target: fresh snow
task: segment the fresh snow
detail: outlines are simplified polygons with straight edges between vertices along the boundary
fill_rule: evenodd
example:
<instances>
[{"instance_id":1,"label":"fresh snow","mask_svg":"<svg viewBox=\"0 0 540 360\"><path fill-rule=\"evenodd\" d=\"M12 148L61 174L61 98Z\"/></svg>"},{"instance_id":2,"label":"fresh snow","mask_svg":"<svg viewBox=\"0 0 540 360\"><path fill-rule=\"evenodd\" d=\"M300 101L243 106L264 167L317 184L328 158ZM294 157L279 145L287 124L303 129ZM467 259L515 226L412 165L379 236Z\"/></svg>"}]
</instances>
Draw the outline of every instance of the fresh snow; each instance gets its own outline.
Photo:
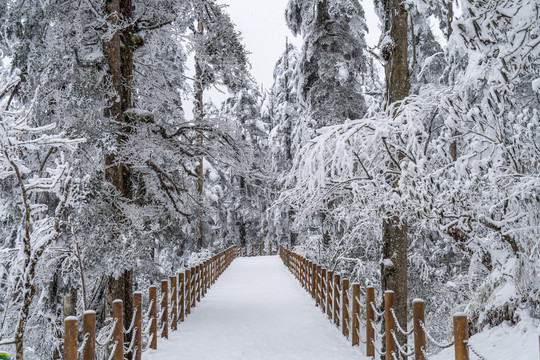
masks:
<instances>
[{"instance_id":1,"label":"fresh snow","mask_svg":"<svg viewBox=\"0 0 540 360\"><path fill-rule=\"evenodd\" d=\"M159 340L158 349L144 355L144 359L157 360L190 359L198 360L233 359L265 360L287 359L304 360L338 360L361 359L365 357L359 347L351 347L349 342L315 305L313 299L303 289L277 256L238 258L234 261L187 317L184 323L179 324L178 330L169 334L169 340Z\"/></svg>"}]
</instances>

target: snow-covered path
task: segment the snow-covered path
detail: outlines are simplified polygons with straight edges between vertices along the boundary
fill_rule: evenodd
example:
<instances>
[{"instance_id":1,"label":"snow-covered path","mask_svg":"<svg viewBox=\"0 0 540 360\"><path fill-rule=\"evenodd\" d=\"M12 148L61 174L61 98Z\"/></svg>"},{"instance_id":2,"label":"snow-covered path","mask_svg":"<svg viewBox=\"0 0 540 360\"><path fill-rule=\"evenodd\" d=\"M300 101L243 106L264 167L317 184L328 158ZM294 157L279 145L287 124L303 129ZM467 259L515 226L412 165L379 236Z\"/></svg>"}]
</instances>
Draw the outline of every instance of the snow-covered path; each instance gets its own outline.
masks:
<instances>
[{"instance_id":1,"label":"snow-covered path","mask_svg":"<svg viewBox=\"0 0 540 360\"><path fill-rule=\"evenodd\" d=\"M145 354L144 359L161 360L188 359L193 360L239 359L254 360L278 360L292 359L305 360L330 359L335 360L364 359L363 354L358 347L353 348L348 340L340 334L340 330L332 325L315 305L313 300L303 289L282 263L278 256L237 258L217 281L184 322L180 324L177 331L170 333L168 340L159 340L158 350Z\"/></svg>"}]
</instances>

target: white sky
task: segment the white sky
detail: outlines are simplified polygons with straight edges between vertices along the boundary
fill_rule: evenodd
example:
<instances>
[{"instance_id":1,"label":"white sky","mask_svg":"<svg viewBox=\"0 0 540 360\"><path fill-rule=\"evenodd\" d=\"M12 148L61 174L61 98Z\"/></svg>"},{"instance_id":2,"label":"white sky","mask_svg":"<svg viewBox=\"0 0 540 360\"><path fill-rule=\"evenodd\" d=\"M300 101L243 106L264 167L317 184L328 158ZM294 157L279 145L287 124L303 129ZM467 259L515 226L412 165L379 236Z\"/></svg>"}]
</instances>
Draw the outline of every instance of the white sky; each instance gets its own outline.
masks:
<instances>
[{"instance_id":1,"label":"white sky","mask_svg":"<svg viewBox=\"0 0 540 360\"><path fill-rule=\"evenodd\" d=\"M273 83L273 70L278 59L285 49L285 42L286 38L300 49L302 44L300 36L295 38L285 24L284 13L288 0L217 0L222 4L228 5L226 10L230 15L233 22L241 33L246 49L250 52L249 59L252 66L251 73L257 82L266 88L270 88ZM379 20L373 9L373 0L359 0L364 7L369 33L366 39L369 46L375 46L380 38ZM206 93L205 100L211 99L218 105L227 96L215 90L211 90ZM192 108L192 100L184 101L184 108L187 118L191 118ZM187 67L194 68L190 60Z\"/></svg>"}]
</instances>

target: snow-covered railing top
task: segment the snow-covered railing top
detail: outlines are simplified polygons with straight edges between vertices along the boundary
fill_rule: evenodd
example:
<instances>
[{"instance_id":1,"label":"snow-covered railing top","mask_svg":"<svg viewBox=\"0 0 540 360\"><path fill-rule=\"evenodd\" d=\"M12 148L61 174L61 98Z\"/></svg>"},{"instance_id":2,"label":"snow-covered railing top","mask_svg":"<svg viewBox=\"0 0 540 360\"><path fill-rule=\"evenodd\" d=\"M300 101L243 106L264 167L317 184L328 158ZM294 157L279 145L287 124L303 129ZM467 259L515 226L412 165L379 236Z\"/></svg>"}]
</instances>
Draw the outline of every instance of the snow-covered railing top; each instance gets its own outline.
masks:
<instances>
[{"instance_id":1,"label":"snow-covered railing top","mask_svg":"<svg viewBox=\"0 0 540 360\"><path fill-rule=\"evenodd\" d=\"M123 327L123 302L119 300L113 300L113 307L112 322L102 339L96 339L96 311L86 311L83 316L82 340L79 344L79 322L76 316L67 317L64 322L65 327L64 336L64 360L76 360L80 357L84 360L95 360L97 347L105 348L103 352L108 360L124 360L124 355L131 354L132 360L141 360L143 354L148 348L157 349L158 324L159 317L159 336L167 339L169 330L177 330L178 322L182 322L201 299L238 254L237 247L233 246L190 268L161 282L160 313L157 312L158 299L156 286L149 286L148 291L149 298L146 313L142 309L142 292L133 292L133 315L127 330ZM131 338L127 341L125 336L130 334Z\"/></svg>"},{"instance_id":2,"label":"snow-covered railing top","mask_svg":"<svg viewBox=\"0 0 540 360\"><path fill-rule=\"evenodd\" d=\"M335 325L341 328L343 335L350 339L353 346L359 345L359 341L366 345L366 357L375 358L375 352L389 360L402 359L414 356L414 360L429 360L426 351L426 338L437 348L445 348L454 346L456 360L469 360L469 350L483 360L488 360L480 355L468 342L468 335L467 316L463 313L457 313L453 315L454 341L444 344L438 341L428 332L425 323L424 301L420 299L413 300L413 325L410 330L404 329L397 319L393 308L394 300L394 291L386 291L384 295L384 310L379 312L375 303L375 292L373 286L367 286L365 303L361 304L360 285L356 283L352 284L352 291L349 290L349 279L341 279L339 274L335 274L331 271L280 245L279 253L282 260L305 289L314 298L315 302ZM360 307L365 305L365 340L361 339L360 322ZM397 333L407 336L414 335L414 347L399 343ZM377 329L377 319L384 318L385 330L380 334ZM380 349L384 336L386 347L384 352Z\"/></svg>"}]
</instances>

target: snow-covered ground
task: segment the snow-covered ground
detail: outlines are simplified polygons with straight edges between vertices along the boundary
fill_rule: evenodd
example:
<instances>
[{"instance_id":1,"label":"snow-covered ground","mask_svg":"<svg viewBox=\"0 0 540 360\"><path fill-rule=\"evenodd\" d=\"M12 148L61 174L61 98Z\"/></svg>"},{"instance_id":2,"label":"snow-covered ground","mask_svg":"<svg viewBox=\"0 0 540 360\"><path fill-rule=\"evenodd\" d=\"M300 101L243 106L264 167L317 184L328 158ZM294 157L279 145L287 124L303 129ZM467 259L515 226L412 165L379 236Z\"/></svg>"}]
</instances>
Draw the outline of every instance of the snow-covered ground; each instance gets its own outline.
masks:
<instances>
[{"instance_id":1,"label":"snow-covered ground","mask_svg":"<svg viewBox=\"0 0 540 360\"><path fill-rule=\"evenodd\" d=\"M539 345L540 325L540 321L523 314L521 322L514 326L504 323L499 326L486 330L471 337L469 341L473 348L482 356L487 360L538 360L540 357ZM437 354L430 357L430 360L455 360L453 347L444 350ZM470 360L478 359L478 357L474 354L470 352Z\"/></svg>"},{"instance_id":2,"label":"snow-covered ground","mask_svg":"<svg viewBox=\"0 0 540 360\"><path fill-rule=\"evenodd\" d=\"M157 360L188 359L196 360L235 359L258 360L318 360L333 360L366 359L362 348L351 347L350 342L326 318L319 309L315 307L314 302L283 265L277 255L272 257L237 258L187 318L185 322L179 325L179 330L171 333L168 340L159 340L157 351L150 351L144 355L144 359ZM470 342L487 360L539 360L539 345L538 340L540 324L538 320L523 316L524 320L515 327L504 324L471 337ZM436 355L429 356L429 360L454 360L454 350L452 346ZM470 360L477 359L474 354L470 354Z\"/></svg>"},{"instance_id":3,"label":"snow-covered ground","mask_svg":"<svg viewBox=\"0 0 540 360\"><path fill-rule=\"evenodd\" d=\"M169 339L158 342L158 350L143 355L145 359L158 360L186 359L199 360L234 359L253 360L304 360L355 360L365 358L360 348L353 348L347 339L341 335L340 330L332 325L315 305L313 300L303 289L283 265L277 256L267 257L239 258L234 261L187 318L185 322L179 325L179 330L170 334Z\"/></svg>"}]
</instances>

